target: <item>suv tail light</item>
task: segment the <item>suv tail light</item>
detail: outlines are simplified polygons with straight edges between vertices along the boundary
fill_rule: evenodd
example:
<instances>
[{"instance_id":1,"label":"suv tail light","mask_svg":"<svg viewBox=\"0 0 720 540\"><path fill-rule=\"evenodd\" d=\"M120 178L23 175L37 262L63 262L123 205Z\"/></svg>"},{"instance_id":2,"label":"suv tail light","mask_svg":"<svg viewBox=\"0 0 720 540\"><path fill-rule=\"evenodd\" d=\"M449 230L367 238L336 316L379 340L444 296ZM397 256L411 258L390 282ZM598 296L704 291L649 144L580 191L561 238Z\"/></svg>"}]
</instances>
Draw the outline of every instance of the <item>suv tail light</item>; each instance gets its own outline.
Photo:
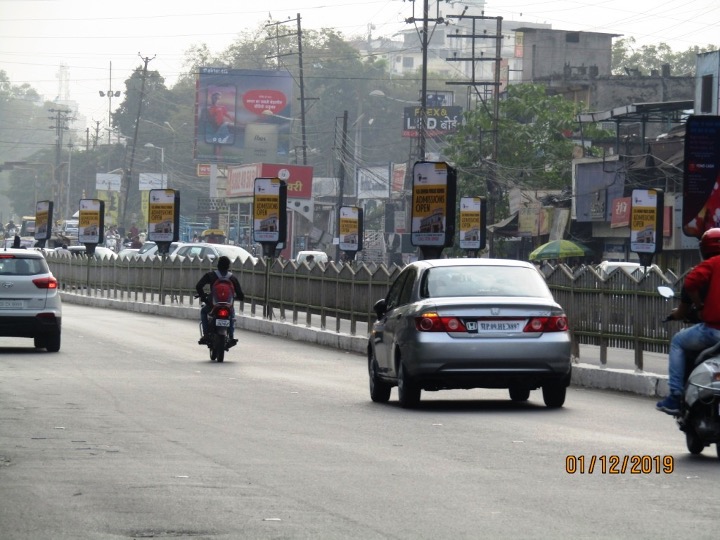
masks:
<instances>
[{"instance_id":1,"label":"suv tail light","mask_svg":"<svg viewBox=\"0 0 720 540\"><path fill-rule=\"evenodd\" d=\"M52 277L44 277L42 278L37 278L32 280L35 286L40 289L58 289L58 282L56 278Z\"/></svg>"}]
</instances>

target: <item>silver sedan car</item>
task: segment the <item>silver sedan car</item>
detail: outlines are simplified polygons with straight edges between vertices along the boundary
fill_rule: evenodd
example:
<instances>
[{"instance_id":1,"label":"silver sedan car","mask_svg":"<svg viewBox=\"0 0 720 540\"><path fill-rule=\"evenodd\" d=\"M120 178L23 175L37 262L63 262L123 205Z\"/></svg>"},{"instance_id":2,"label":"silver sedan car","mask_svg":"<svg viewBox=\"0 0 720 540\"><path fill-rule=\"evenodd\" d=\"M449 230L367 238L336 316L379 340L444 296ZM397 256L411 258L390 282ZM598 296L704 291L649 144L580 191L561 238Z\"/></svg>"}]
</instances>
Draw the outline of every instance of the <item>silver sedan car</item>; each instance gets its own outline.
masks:
<instances>
[{"instance_id":1,"label":"silver sedan car","mask_svg":"<svg viewBox=\"0 0 720 540\"><path fill-rule=\"evenodd\" d=\"M508 388L512 401L527 401L533 389L542 388L544 403L549 407L562 407L571 375L571 349L567 318L563 309L554 299L543 277L531 263L512 260L475 258L471 259L444 259L417 261L406 266L391 286L387 295L373 306L378 318L373 325L368 344L368 364L371 399L376 402L388 402L392 387L397 386L400 405L407 408L418 406L422 390L486 388Z\"/></svg>"}]
</instances>

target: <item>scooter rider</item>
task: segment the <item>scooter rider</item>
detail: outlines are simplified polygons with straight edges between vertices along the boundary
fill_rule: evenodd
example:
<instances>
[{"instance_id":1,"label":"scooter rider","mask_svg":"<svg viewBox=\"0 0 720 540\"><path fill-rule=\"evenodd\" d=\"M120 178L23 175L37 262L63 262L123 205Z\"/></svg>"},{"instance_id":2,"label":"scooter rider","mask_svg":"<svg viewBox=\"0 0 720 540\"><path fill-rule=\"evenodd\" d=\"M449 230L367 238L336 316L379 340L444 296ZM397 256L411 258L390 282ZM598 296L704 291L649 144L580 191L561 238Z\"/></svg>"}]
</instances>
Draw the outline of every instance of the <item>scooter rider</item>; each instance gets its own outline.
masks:
<instances>
[{"instance_id":1,"label":"scooter rider","mask_svg":"<svg viewBox=\"0 0 720 540\"><path fill-rule=\"evenodd\" d=\"M712 228L705 232L700 241L700 250L703 261L690 271L684 281L683 289L684 293L680 306L672 311L671 318L677 320L686 320L693 305L697 308L701 322L680 331L671 339L668 370L670 395L656 405L657 410L673 415L679 414L683 391L687 352L699 352L720 341L720 257L716 257L720 252L720 228Z\"/></svg>"},{"instance_id":2,"label":"scooter rider","mask_svg":"<svg viewBox=\"0 0 720 540\"><path fill-rule=\"evenodd\" d=\"M215 271L209 271L203 275L196 285L196 290L198 295L204 304L200 311L203 337L197 342L200 344L207 344L208 324L208 315L211 311L213 306L211 296L205 290L206 285L212 287L212 283L219 278ZM217 263L217 271L224 277L228 275L230 266L230 259L226 256L219 256ZM235 298L240 301L244 301L244 295L239 282L231 272L229 278L235 290ZM234 320L231 319L229 334L231 347L238 343L234 336Z\"/></svg>"}]
</instances>

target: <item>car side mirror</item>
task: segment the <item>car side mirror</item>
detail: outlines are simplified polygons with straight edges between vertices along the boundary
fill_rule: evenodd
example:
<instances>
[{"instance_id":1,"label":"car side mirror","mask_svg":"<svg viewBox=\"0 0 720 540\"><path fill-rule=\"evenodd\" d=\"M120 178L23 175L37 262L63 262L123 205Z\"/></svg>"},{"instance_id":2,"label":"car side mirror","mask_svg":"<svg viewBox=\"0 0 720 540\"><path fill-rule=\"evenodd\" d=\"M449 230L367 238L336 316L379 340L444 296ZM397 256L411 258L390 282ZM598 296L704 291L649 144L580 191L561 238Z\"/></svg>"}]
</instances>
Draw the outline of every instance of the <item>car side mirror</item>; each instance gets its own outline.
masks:
<instances>
[{"instance_id":1,"label":"car side mirror","mask_svg":"<svg viewBox=\"0 0 720 540\"><path fill-rule=\"evenodd\" d=\"M385 299L380 299L382 300L379 300L374 304L373 309L375 312L379 320L387 311L387 306L386 301Z\"/></svg>"}]
</instances>

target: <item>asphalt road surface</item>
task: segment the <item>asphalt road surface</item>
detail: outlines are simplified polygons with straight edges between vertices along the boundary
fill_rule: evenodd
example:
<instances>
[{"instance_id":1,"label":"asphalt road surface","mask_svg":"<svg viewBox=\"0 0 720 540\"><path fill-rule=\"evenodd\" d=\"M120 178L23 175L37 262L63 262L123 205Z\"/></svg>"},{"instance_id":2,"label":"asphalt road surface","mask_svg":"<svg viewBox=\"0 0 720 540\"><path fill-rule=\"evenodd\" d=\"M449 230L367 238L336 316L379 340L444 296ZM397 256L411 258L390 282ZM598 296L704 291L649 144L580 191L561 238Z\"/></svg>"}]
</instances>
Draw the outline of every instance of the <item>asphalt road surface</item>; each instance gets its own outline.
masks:
<instances>
[{"instance_id":1,"label":"asphalt road surface","mask_svg":"<svg viewBox=\"0 0 720 540\"><path fill-rule=\"evenodd\" d=\"M672 418L654 410L654 400L626 394L570 388L565 408L551 411L543 406L540 392L532 392L529 403L511 403L505 390L425 392L419 410L403 410L397 405L395 391L388 405L373 404L369 399L364 357L268 336L237 332L241 344L228 353L225 364L210 363L206 350L197 345L197 323L65 304L62 348L58 354L34 351L29 340L0 338L0 539L116 539L121 538L294 539L661 538L716 538L720 462L713 447L691 457Z\"/></svg>"}]
</instances>

